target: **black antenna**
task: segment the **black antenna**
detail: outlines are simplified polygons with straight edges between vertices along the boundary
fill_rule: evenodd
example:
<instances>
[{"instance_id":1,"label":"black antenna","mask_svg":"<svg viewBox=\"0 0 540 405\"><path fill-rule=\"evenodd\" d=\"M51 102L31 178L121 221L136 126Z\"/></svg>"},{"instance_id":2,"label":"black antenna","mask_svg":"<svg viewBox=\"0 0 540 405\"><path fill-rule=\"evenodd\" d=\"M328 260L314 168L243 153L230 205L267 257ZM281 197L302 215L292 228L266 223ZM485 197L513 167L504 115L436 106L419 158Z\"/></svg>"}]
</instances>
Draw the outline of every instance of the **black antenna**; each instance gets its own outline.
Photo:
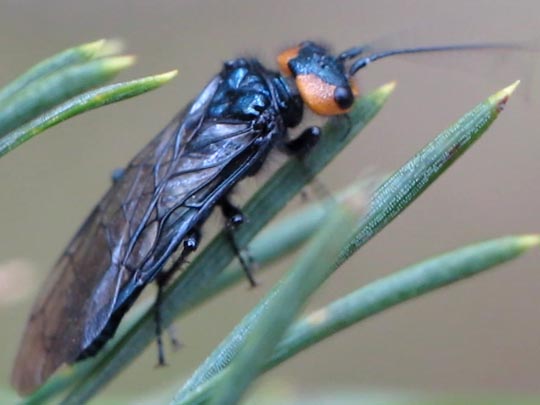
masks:
<instances>
[{"instance_id":1,"label":"black antenna","mask_svg":"<svg viewBox=\"0 0 540 405\"><path fill-rule=\"evenodd\" d=\"M365 52L370 49L370 46L365 45L367 46L360 46L351 48L341 53L337 58L339 60L343 61L354 58Z\"/></svg>"},{"instance_id":2,"label":"black antenna","mask_svg":"<svg viewBox=\"0 0 540 405\"><path fill-rule=\"evenodd\" d=\"M520 44L512 43L486 43L484 44L464 44L458 45L436 46L426 47L408 48L384 51L376 52L354 62L349 69L349 75L352 76L359 70L363 68L370 63L380 59L395 55L431 52L441 52L467 50L481 50L498 49L503 50L505 49L512 50L524 48ZM370 47L356 47L348 50L339 55L338 58L343 60L352 58L358 56Z\"/></svg>"}]
</instances>

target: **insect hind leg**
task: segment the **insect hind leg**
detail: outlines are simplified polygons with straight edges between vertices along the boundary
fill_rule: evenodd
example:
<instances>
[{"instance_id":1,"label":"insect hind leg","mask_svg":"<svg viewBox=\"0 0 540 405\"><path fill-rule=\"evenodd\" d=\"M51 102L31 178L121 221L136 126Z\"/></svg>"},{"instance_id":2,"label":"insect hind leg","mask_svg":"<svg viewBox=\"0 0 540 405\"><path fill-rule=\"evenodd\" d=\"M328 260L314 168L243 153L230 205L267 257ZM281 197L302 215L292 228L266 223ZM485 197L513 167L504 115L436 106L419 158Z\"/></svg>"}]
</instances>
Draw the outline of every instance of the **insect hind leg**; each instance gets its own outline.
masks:
<instances>
[{"instance_id":1,"label":"insect hind leg","mask_svg":"<svg viewBox=\"0 0 540 405\"><path fill-rule=\"evenodd\" d=\"M180 255L169 269L165 271L161 271L156 277L156 281L158 289L155 301L154 312L156 341L158 352L158 361L157 366L165 366L166 364L162 338L163 330L162 308L163 302L163 293L164 289L172 277L185 261L186 257L195 250L197 249L200 239L200 232L196 229L187 235L183 242L183 249ZM180 343L172 333L170 333L172 346L175 348L181 347Z\"/></svg>"},{"instance_id":2,"label":"insect hind leg","mask_svg":"<svg viewBox=\"0 0 540 405\"><path fill-rule=\"evenodd\" d=\"M158 281L158 290L155 302L155 311L154 315L155 323L155 327L156 341L158 352L158 360L157 367L166 366L165 356L164 352L162 336L163 329L162 320L162 304L163 290L165 286Z\"/></svg>"},{"instance_id":3,"label":"insect hind leg","mask_svg":"<svg viewBox=\"0 0 540 405\"><path fill-rule=\"evenodd\" d=\"M226 235L229 242L239 260L242 267L251 286L256 287L257 283L253 275L254 262L253 259L245 249L240 248L235 238L234 231L239 225L245 222L245 218L240 209L232 204L227 198L223 198L219 203L223 214L227 220Z\"/></svg>"}]
</instances>

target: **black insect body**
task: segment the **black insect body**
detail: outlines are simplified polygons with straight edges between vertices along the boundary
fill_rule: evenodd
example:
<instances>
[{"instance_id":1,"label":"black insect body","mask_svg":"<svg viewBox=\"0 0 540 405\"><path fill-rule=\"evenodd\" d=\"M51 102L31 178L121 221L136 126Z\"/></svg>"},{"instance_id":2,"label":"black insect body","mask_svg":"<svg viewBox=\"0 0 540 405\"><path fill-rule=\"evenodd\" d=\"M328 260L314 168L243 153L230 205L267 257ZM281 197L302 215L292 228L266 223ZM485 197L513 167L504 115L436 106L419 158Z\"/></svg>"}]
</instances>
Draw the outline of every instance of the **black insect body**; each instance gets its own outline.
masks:
<instances>
[{"instance_id":1,"label":"black insect body","mask_svg":"<svg viewBox=\"0 0 540 405\"><path fill-rule=\"evenodd\" d=\"M121 174L116 175L111 187L79 230L54 268L35 303L13 368L12 383L20 393L27 394L35 390L59 367L95 354L113 334L123 316L147 284L156 280L163 287L173 270L164 270L165 264L179 248L181 261L197 247L201 228L215 207L219 205L233 227L243 221L242 213L229 202L228 196L232 188L245 177L253 175L260 169L270 151L277 146L294 153L305 153L317 140L320 134L318 127L310 127L294 140L289 139L287 130L301 123L304 104L319 115L334 115L346 113L353 103L356 91L351 81L353 74L369 62L398 53L406 53L501 47L506 45L474 45L405 49L387 52L375 52L353 62L347 71L345 64L365 52L363 48L354 48L335 58L322 46L306 42L281 54L278 58L282 73L269 71L255 59L239 59L228 62L186 109L180 113L135 157Z\"/></svg>"}]
</instances>

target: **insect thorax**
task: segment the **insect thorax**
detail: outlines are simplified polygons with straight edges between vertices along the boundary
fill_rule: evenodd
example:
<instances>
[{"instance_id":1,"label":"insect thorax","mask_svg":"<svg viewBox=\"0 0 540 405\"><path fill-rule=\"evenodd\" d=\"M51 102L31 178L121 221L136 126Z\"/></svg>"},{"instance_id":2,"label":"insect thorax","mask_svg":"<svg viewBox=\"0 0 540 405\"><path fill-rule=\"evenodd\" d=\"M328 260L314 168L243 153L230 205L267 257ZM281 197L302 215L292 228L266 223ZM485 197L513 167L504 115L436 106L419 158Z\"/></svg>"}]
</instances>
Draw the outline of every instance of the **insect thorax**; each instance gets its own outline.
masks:
<instances>
[{"instance_id":1,"label":"insect thorax","mask_svg":"<svg viewBox=\"0 0 540 405\"><path fill-rule=\"evenodd\" d=\"M303 103L295 87L290 84L284 77L277 73L266 69L257 60L236 59L225 63L224 67L220 74L222 80L214 96L208 111L208 116L221 119L225 118L247 120L255 120L269 110L274 110L276 115L280 117L286 127L294 127L302 120Z\"/></svg>"}]
</instances>

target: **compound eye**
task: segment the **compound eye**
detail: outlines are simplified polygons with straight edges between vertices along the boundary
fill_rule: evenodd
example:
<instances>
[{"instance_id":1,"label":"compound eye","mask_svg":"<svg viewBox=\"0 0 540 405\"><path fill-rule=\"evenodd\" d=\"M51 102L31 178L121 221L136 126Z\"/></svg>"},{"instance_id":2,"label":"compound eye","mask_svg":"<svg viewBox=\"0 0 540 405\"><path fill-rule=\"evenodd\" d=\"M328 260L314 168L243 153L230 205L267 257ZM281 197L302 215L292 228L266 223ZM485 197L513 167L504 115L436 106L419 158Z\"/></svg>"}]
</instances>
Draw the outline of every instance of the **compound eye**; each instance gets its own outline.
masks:
<instances>
[{"instance_id":1,"label":"compound eye","mask_svg":"<svg viewBox=\"0 0 540 405\"><path fill-rule=\"evenodd\" d=\"M353 92L349 86L337 86L334 91L334 99L337 105L344 110L349 109L352 105L354 101L354 96Z\"/></svg>"}]
</instances>

